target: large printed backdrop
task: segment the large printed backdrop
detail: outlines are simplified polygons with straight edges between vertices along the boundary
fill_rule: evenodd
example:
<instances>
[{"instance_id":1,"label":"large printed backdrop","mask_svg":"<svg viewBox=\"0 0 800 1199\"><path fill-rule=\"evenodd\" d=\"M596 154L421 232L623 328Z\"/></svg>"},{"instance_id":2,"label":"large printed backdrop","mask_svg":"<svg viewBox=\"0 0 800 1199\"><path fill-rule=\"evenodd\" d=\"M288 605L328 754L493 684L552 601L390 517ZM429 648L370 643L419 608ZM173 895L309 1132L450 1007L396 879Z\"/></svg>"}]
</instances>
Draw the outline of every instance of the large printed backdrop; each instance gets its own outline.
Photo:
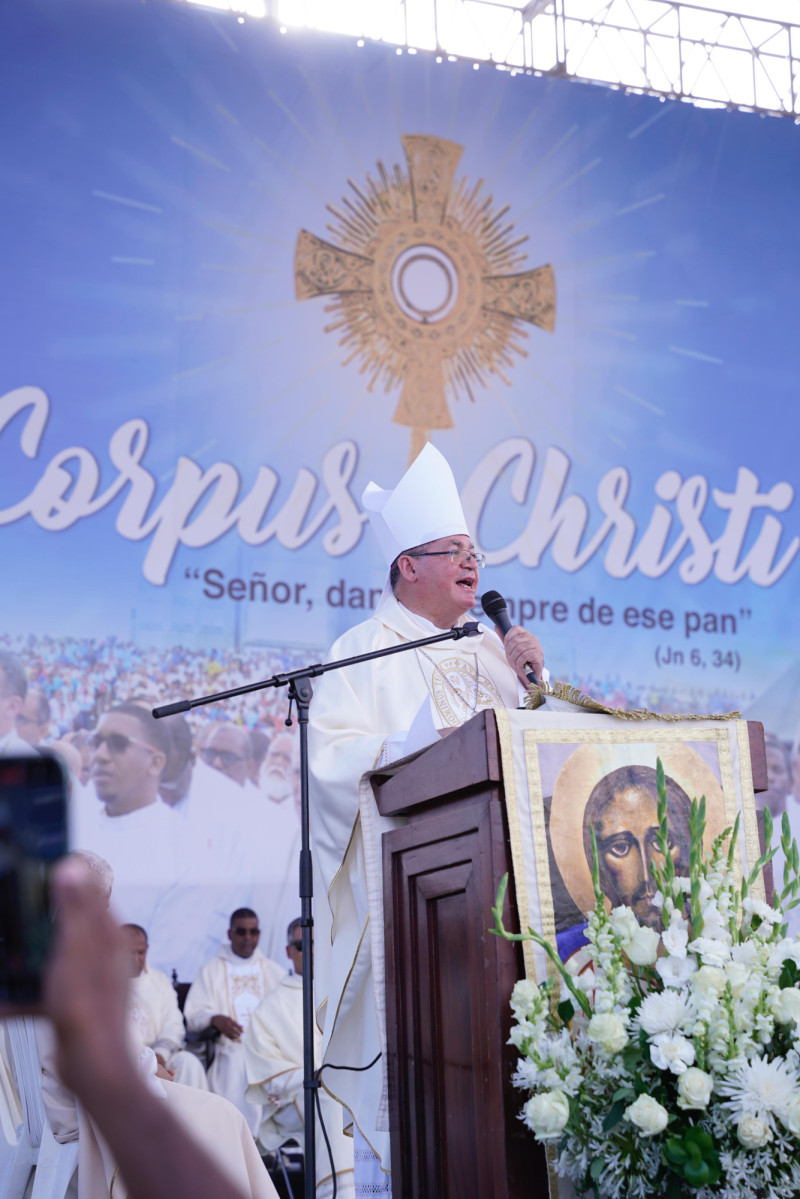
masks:
<instances>
[{"instance_id":1,"label":"large printed backdrop","mask_svg":"<svg viewBox=\"0 0 800 1199\"><path fill-rule=\"evenodd\" d=\"M515 615L541 636L552 673L614 703L682 711L747 710L788 740L800 722L796 608L798 535L795 437L798 130L790 123L681 105L310 35L165 3L31 0L0 12L3 111L13 113L0 162L3 243L0 488L4 644L21 654L30 680L52 698L51 739L129 695L167 698L211 690L313 657L339 632L366 615L383 582L383 568L360 513L359 496L369 478L389 486L429 435L455 468L475 535L490 560L484 583L513 600ZM232 720L270 735L281 725L282 701L274 696L204 713L192 730L202 740L209 721Z\"/></svg>"}]
</instances>

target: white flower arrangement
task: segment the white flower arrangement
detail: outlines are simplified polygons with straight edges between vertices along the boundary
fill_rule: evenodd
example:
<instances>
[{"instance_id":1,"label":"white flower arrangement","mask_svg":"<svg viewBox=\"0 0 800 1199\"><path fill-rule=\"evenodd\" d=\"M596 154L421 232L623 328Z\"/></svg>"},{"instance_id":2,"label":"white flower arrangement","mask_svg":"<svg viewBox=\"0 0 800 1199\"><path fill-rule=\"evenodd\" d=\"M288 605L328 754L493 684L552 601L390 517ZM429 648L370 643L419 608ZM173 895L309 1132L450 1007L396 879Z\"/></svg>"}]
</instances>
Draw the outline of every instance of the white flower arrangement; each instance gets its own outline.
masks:
<instances>
[{"instance_id":1,"label":"white flower arrangement","mask_svg":"<svg viewBox=\"0 0 800 1199\"><path fill-rule=\"evenodd\" d=\"M763 810L767 850L737 887L733 871L739 820L704 853L705 800L692 802L689 875L677 877L669 846L664 771L657 762L661 864L652 866L663 931L642 927L628 906L609 911L600 889L597 848L594 844L595 909L589 916L586 970L575 976L538 932L508 934L501 921L507 878L501 884L494 912L497 933L511 940L531 939L543 947L555 967L554 978L540 986L528 979L516 983L511 1003L515 1020L510 1039L520 1053L514 1084L530 1094L520 1115L538 1140L555 1148L557 1173L570 1179L578 1193L618 1199L695 1196L699 1199L776 1199L800 1194L800 941L786 938L785 913L800 902L800 856L784 815L780 840L787 864L772 907L749 894L763 867L774 855L769 809Z\"/></svg>"}]
</instances>

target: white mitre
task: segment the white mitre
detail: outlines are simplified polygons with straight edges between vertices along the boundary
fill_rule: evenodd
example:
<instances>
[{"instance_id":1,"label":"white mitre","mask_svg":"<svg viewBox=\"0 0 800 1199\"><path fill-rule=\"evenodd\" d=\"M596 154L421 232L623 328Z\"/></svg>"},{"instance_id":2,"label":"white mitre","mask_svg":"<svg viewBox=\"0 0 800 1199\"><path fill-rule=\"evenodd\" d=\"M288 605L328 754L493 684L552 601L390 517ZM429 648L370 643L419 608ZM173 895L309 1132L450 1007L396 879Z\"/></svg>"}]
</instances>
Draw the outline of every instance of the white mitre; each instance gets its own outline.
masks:
<instances>
[{"instance_id":1,"label":"white mitre","mask_svg":"<svg viewBox=\"0 0 800 1199\"><path fill-rule=\"evenodd\" d=\"M388 567L405 550L451 535L469 535L456 482L447 460L432 444L428 442L393 490L383 489L373 482L368 483L361 498Z\"/></svg>"}]
</instances>

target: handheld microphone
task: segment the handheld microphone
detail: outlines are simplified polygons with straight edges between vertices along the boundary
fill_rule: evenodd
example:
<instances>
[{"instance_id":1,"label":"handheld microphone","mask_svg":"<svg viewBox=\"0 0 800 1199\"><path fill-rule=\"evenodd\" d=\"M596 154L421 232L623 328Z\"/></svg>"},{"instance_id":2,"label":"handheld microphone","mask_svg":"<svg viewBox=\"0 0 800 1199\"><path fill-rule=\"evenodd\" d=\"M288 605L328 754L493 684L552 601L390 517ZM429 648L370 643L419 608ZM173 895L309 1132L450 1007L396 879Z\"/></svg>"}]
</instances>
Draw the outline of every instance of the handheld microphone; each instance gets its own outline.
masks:
<instances>
[{"instance_id":1,"label":"handheld microphone","mask_svg":"<svg viewBox=\"0 0 800 1199\"><path fill-rule=\"evenodd\" d=\"M512 622L509 616L507 605L505 600L498 591L487 591L481 598L481 605L485 614L500 630L503 640L512 627ZM531 662L525 662L524 666L527 677L533 685L540 686Z\"/></svg>"}]
</instances>

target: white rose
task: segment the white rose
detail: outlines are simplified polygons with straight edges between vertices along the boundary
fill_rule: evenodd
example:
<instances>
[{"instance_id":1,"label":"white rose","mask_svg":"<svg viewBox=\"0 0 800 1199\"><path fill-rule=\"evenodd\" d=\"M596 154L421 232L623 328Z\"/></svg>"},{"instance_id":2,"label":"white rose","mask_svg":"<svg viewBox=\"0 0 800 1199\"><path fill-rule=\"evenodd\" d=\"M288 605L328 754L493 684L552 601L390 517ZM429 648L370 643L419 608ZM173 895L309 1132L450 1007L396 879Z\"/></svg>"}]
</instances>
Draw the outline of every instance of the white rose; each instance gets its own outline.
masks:
<instances>
[{"instance_id":1,"label":"white rose","mask_svg":"<svg viewBox=\"0 0 800 1199\"><path fill-rule=\"evenodd\" d=\"M623 1113L623 1118L634 1124L644 1135L651 1136L663 1131L668 1122L668 1114L665 1108L650 1095L644 1094L638 1097L633 1104L629 1105Z\"/></svg>"},{"instance_id":2,"label":"white rose","mask_svg":"<svg viewBox=\"0 0 800 1199\"><path fill-rule=\"evenodd\" d=\"M587 1036L594 1042L598 1043L607 1054L615 1054L622 1050L628 1042L628 1036L623 1021L620 1016L614 1013L596 1013L591 1017L587 1029Z\"/></svg>"},{"instance_id":3,"label":"white rose","mask_svg":"<svg viewBox=\"0 0 800 1199\"><path fill-rule=\"evenodd\" d=\"M535 1095L523 1107L523 1118L539 1141L558 1139L565 1128L569 1118L569 1103L565 1094L560 1089Z\"/></svg>"},{"instance_id":4,"label":"white rose","mask_svg":"<svg viewBox=\"0 0 800 1199\"><path fill-rule=\"evenodd\" d=\"M612 930L616 936L623 940L627 940L634 936L639 926L635 915L630 907L623 905L612 909L609 917Z\"/></svg>"},{"instance_id":5,"label":"white rose","mask_svg":"<svg viewBox=\"0 0 800 1199\"><path fill-rule=\"evenodd\" d=\"M725 976L723 971L717 967L704 965L698 969L691 982L692 989L704 997L720 996L725 988Z\"/></svg>"},{"instance_id":6,"label":"white rose","mask_svg":"<svg viewBox=\"0 0 800 1199\"><path fill-rule=\"evenodd\" d=\"M713 1082L712 1077L704 1071L696 1067L689 1067L678 1077L678 1106L683 1109L703 1109L707 1107L711 1097Z\"/></svg>"},{"instance_id":7,"label":"white rose","mask_svg":"<svg viewBox=\"0 0 800 1199\"><path fill-rule=\"evenodd\" d=\"M781 989L773 1004L773 1014L776 1021L781 1024L800 1023L800 991L793 987Z\"/></svg>"},{"instance_id":8,"label":"white rose","mask_svg":"<svg viewBox=\"0 0 800 1199\"><path fill-rule=\"evenodd\" d=\"M761 1148L771 1141L773 1135L768 1123L759 1117L750 1115L742 1116L737 1127L737 1136L742 1145L752 1149Z\"/></svg>"},{"instance_id":9,"label":"white rose","mask_svg":"<svg viewBox=\"0 0 800 1199\"><path fill-rule=\"evenodd\" d=\"M694 1047L688 1039L678 1034L670 1034L664 1033L652 1038L650 1051L651 1059L657 1068L663 1070L669 1069L674 1075L680 1075L695 1061L695 1052Z\"/></svg>"},{"instance_id":10,"label":"white rose","mask_svg":"<svg viewBox=\"0 0 800 1199\"><path fill-rule=\"evenodd\" d=\"M725 975L726 981L730 984L733 997L738 998L740 997L744 988L751 976L751 972L744 964L737 962L728 962L725 967Z\"/></svg>"},{"instance_id":11,"label":"white rose","mask_svg":"<svg viewBox=\"0 0 800 1199\"><path fill-rule=\"evenodd\" d=\"M647 926L639 926L633 936L622 941L622 948L632 963L639 966L652 965L658 957L659 933Z\"/></svg>"},{"instance_id":12,"label":"white rose","mask_svg":"<svg viewBox=\"0 0 800 1199\"><path fill-rule=\"evenodd\" d=\"M780 1116L782 1122L789 1132L796 1137L800 1137L800 1095L797 1095L786 1104Z\"/></svg>"}]
</instances>

